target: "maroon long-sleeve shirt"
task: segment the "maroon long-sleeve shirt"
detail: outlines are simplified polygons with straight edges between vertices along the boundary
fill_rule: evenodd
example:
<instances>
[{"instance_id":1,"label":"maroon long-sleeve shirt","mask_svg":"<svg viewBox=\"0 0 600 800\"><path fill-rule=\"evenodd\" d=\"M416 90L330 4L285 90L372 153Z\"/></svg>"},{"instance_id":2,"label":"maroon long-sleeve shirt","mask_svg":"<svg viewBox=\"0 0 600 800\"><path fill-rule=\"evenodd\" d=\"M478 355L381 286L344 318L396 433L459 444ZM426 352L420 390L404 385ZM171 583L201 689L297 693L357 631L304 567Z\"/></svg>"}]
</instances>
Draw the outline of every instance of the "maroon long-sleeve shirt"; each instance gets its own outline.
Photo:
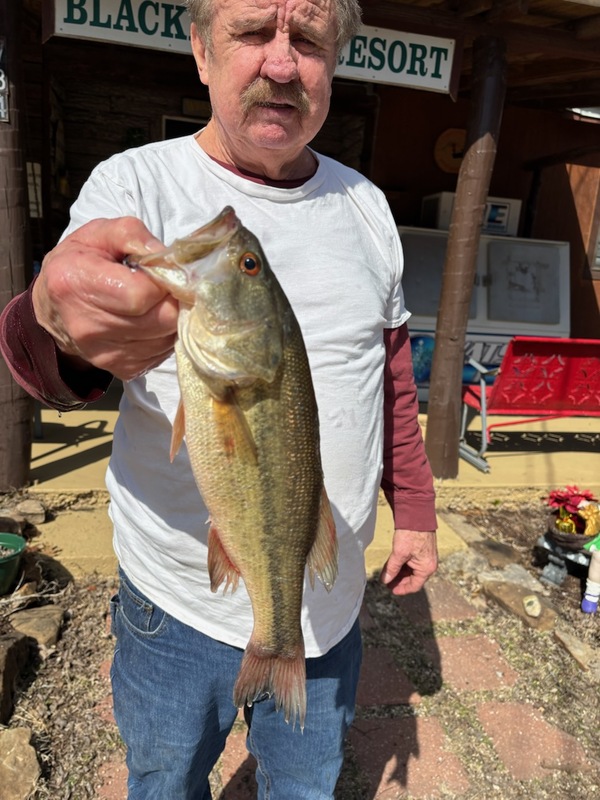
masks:
<instances>
[{"instance_id":1,"label":"maroon long-sleeve shirt","mask_svg":"<svg viewBox=\"0 0 600 800\"><path fill-rule=\"evenodd\" d=\"M384 377L384 467L381 485L393 511L396 528L427 531L436 529L433 482L417 417L418 401L413 376L410 342L407 325L384 331L386 354ZM83 372L72 369L67 360L62 358L54 340L47 331L38 324L34 313L31 294L32 284L27 291L16 297L7 305L0 317L0 349L15 380L32 396L43 404L60 411L76 410L100 398L107 390L113 377L110 373L94 367Z\"/></svg>"}]
</instances>

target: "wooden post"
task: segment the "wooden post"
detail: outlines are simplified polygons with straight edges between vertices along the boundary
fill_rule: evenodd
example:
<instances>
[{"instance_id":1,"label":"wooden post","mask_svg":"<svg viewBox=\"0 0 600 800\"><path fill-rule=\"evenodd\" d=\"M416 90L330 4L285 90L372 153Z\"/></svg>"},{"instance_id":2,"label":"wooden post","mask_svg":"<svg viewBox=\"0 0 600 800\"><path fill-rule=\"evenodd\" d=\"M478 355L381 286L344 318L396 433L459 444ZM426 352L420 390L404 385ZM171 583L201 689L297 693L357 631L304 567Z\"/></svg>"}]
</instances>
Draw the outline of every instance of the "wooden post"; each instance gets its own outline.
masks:
<instances>
[{"instance_id":1,"label":"wooden post","mask_svg":"<svg viewBox=\"0 0 600 800\"><path fill-rule=\"evenodd\" d=\"M25 158L22 148L20 125L22 115L19 106L21 90L19 56L21 3L10 0L0 0L0 185L2 189L0 196L0 309L4 308L13 296L25 289L25 268L30 256L30 246L28 232L28 208ZM3 359L0 359L0 493L22 488L28 480L30 466L33 404L31 398L14 382Z\"/></svg>"},{"instance_id":2,"label":"wooden post","mask_svg":"<svg viewBox=\"0 0 600 800\"><path fill-rule=\"evenodd\" d=\"M458 178L456 195L451 219L435 336L435 343L429 391L426 448L434 476L438 478L455 478L458 474L462 376L468 315L476 272L477 256L482 224L496 152L506 87L506 50L504 41L495 37L481 37L473 43L473 82L471 96L471 113L468 126L466 147Z\"/></svg>"}]
</instances>

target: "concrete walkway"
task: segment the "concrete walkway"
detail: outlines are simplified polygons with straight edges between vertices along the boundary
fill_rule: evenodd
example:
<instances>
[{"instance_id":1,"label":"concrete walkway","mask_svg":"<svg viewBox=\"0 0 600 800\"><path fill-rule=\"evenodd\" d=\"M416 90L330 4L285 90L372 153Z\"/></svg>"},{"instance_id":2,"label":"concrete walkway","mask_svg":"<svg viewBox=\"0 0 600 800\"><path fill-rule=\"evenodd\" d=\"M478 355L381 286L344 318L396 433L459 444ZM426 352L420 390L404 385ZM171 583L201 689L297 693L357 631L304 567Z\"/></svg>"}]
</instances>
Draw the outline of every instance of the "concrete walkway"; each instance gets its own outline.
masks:
<instances>
[{"instance_id":1,"label":"concrete walkway","mask_svg":"<svg viewBox=\"0 0 600 800\"><path fill-rule=\"evenodd\" d=\"M107 499L104 480L110 455L112 436L117 418L120 387L115 385L103 400L81 411L63 414L47 409L41 410L42 438L34 440L31 469L32 492L61 502L84 494L90 498L88 513L81 516L81 529L76 539L61 532L60 520L44 525L44 534L62 556L65 565L75 575L88 573L96 569L103 573L113 571L115 562L111 544L111 531L102 503ZM447 508L465 502L483 506L507 500L529 502L540 500L552 489L574 484L600 495L600 418L558 419L498 429L488 456L491 471L485 474L460 458L458 478L436 482L438 508ZM386 504L381 504L375 540L367 552L368 573L380 569L386 557L393 527L391 513ZM444 521L439 520L438 540L441 556L458 546L457 537ZM419 419L425 432L427 419L424 413ZM477 420L471 428L477 433Z\"/></svg>"},{"instance_id":2,"label":"concrete walkway","mask_svg":"<svg viewBox=\"0 0 600 800\"><path fill-rule=\"evenodd\" d=\"M527 676L516 673L496 642L487 636L478 623L481 608L446 578L435 575L422 593L396 602L416 632L425 627L451 625L452 635L435 635L426 646L433 647L445 690L457 697L476 697L473 708L486 748L492 747L502 772L523 786L523 797L549 775L548 768L575 773L597 769L579 742L547 720L543 710L516 698ZM365 787L364 800L423 799L437 795L442 787L455 798L474 790L466 762L456 753L438 716L428 714L422 696L398 666L381 630L373 633L373 622L365 605L361 619L367 642L358 699L359 713L350 737L355 764ZM106 400L83 411L60 416L49 410L42 411L42 438L34 443L32 466L33 493L68 506L72 497L80 498L75 508L59 513L56 519L41 526L41 541L76 578L94 571L114 576L116 565L111 546L111 528L106 514L104 480L117 413L115 391ZM584 419L551 421L502 429L502 441L489 452L490 474L484 474L461 460L457 479L437 483L439 510L461 503L485 506L511 499L526 502L543 498L549 490L573 483L600 494L600 420ZM219 768L225 790L219 800L246 800L255 797L253 765L244 748L245 733L241 725L230 737ZM393 526L390 510L384 502L380 506L375 540L367 552L367 573L376 574L387 557ZM125 770L121 761L107 762L102 769L104 783L97 800L125 799ZM441 562L469 545L441 518L438 534ZM109 681L103 714L106 724L111 724ZM370 709L383 706L393 710L384 717L370 715ZM65 520L76 514L77 537Z\"/></svg>"}]
</instances>

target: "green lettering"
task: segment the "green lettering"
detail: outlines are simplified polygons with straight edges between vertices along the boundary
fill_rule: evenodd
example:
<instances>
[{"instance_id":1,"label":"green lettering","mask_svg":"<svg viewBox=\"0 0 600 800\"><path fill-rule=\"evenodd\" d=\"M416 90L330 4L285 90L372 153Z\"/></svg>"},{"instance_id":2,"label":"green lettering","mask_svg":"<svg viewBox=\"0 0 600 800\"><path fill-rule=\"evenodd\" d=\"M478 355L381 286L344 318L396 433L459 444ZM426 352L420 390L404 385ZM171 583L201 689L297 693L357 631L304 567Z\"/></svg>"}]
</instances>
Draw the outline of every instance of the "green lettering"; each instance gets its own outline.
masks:
<instances>
[{"instance_id":1,"label":"green lettering","mask_svg":"<svg viewBox=\"0 0 600 800\"><path fill-rule=\"evenodd\" d=\"M363 53L363 49L367 44L367 37L363 36L356 36L350 41L348 60L348 66L362 68L365 66L365 57Z\"/></svg>"},{"instance_id":2,"label":"green lettering","mask_svg":"<svg viewBox=\"0 0 600 800\"><path fill-rule=\"evenodd\" d=\"M385 51L386 43L385 39L378 37L373 37L369 44L369 53L368 68L377 71L379 71L383 69L385 62Z\"/></svg>"},{"instance_id":3,"label":"green lettering","mask_svg":"<svg viewBox=\"0 0 600 800\"><path fill-rule=\"evenodd\" d=\"M123 30L123 20L126 20L127 24L125 30L130 32L137 33L138 29L135 24L134 19L134 15L130 0L121 0L121 3L118 12L116 21L114 25L114 29L119 30Z\"/></svg>"},{"instance_id":4,"label":"green lettering","mask_svg":"<svg viewBox=\"0 0 600 800\"><path fill-rule=\"evenodd\" d=\"M112 24L110 13L104 21L100 21L100 16L101 8L100 10L101 0L93 0L93 14L92 18L90 22L90 26L106 28L110 28Z\"/></svg>"},{"instance_id":5,"label":"green lettering","mask_svg":"<svg viewBox=\"0 0 600 800\"><path fill-rule=\"evenodd\" d=\"M170 4L163 3L161 4L165 10L164 28L161 34L161 37L168 38L174 38L182 40L187 40L187 36L182 26L180 19L185 10L186 10L184 6L179 6L177 7ZM176 29L176 33L174 35L171 31L172 27Z\"/></svg>"},{"instance_id":6,"label":"green lettering","mask_svg":"<svg viewBox=\"0 0 600 800\"><path fill-rule=\"evenodd\" d=\"M410 43L411 57L410 66L407 70L407 74L424 76L427 75L427 69L425 65L425 59L427 55L427 48L423 45L412 43ZM419 69L417 72L417 63L419 65Z\"/></svg>"},{"instance_id":7,"label":"green lettering","mask_svg":"<svg viewBox=\"0 0 600 800\"><path fill-rule=\"evenodd\" d=\"M144 0L140 5L138 13L138 23L142 31L145 35L152 36L158 30L158 22L156 22L152 28L147 24L146 16L148 8L152 8L157 16L159 12L159 6L158 2L153 2L153 0Z\"/></svg>"},{"instance_id":8,"label":"green lettering","mask_svg":"<svg viewBox=\"0 0 600 800\"><path fill-rule=\"evenodd\" d=\"M434 58L434 65L432 73L432 78L438 79L442 77L441 72L441 62L443 57L444 61L448 61L448 54L449 52L447 48L437 47L433 46L431 49L430 55Z\"/></svg>"},{"instance_id":9,"label":"green lettering","mask_svg":"<svg viewBox=\"0 0 600 800\"><path fill-rule=\"evenodd\" d=\"M407 50L405 44L400 40L396 40L391 45L388 52L388 64L390 71L397 74L402 72L406 66L407 56ZM399 50L399 62L396 61L396 51Z\"/></svg>"},{"instance_id":10,"label":"green lettering","mask_svg":"<svg viewBox=\"0 0 600 800\"><path fill-rule=\"evenodd\" d=\"M87 12L84 7L86 0L68 0L67 7L67 13L63 20L64 23L75 24L85 24L87 20Z\"/></svg>"}]
</instances>

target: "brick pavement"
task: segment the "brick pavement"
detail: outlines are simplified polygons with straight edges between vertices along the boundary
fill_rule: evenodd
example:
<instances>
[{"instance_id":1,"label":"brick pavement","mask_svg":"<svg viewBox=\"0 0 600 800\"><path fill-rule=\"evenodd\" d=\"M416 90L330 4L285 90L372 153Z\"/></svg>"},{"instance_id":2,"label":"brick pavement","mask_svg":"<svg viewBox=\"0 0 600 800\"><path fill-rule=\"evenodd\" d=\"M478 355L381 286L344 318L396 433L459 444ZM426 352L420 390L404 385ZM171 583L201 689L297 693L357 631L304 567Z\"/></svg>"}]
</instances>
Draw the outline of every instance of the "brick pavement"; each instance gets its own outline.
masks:
<instances>
[{"instance_id":1,"label":"brick pavement","mask_svg":"<svg viewBox=\"0 0 600 800\"><path fill-rule=\"evenodd\" d=\"M438 715L421 711L423 698L397 664L392 651L383 645L365 647L364 662L358 693L357 718L349 736L351 752L365 788L364 800L426 799L438 796L444 790L458 797L472 789L466 765L453 750L451 738ZM509 699L488 699L491 692L502 697L523 678L508 664L497 643L485 635L460 632L423 639L423 651L441 674L439 691L448 691L458 697L473 696L478 721L502 767L513 781L523 781L523 797L527 796L527 783L546 777L552 770L576 772L594 769L579 742L546 720L542 711L524 702L514 702ZM442 577L434 576L421 594L397 599L399 609L416 629L431 629L431 623L460 623L477 619L478 609L463 598L456 587ZM251 800L256 797L253 764L245 748L245 733L241 723L230 736L219 766L224 790L219 800ZM97 800L125 800L125 770L121 760L105 762L100 771L104 783L97 795ZM112 724L109 694L98 710L104 724ZM363 628L369 631L373 624L366 607L360 617ZM384 708L385 715L372 711Z\"/></svg>"}]
</instances>

